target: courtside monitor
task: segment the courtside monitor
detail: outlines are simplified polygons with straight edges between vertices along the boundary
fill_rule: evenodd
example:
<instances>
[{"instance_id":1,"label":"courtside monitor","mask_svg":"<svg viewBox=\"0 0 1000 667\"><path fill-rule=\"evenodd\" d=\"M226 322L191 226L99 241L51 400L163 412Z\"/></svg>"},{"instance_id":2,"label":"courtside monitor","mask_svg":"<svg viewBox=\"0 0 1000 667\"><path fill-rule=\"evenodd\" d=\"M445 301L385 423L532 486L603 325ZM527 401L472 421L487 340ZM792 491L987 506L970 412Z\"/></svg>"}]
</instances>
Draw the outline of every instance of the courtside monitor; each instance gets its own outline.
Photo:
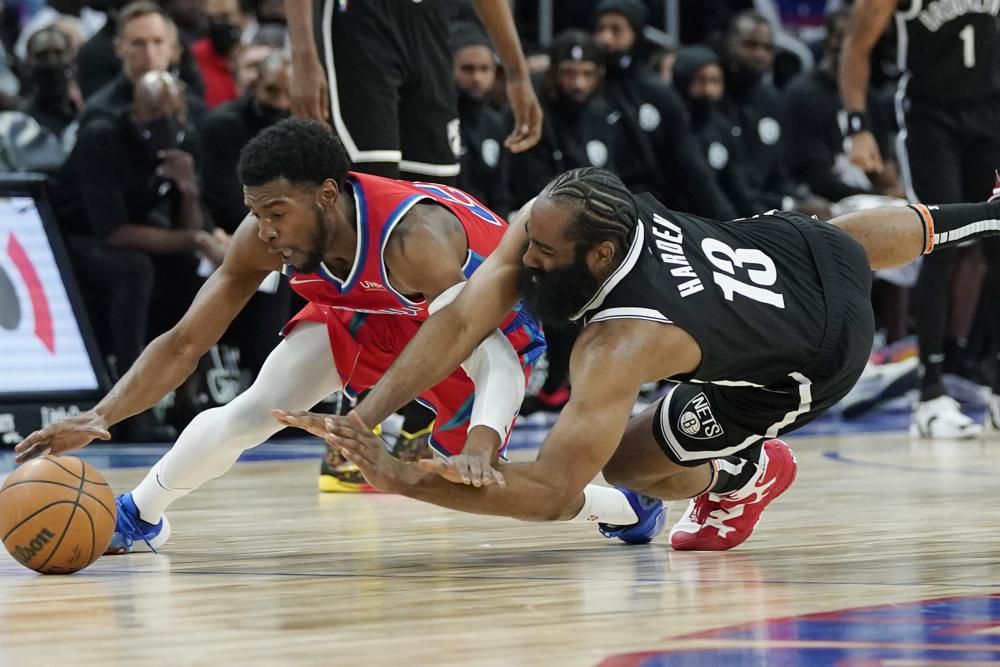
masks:
<instances>
[{"instance_id":1,"label":"courtside monitor","mask_svg":"<svg viewBox=\"0 0 1000 667\"><path fill-rule=\"evenodd\" d=\"M0 176L0 412L11 403L84 402L96 398L106 382L104 368L96 351L60 235L47 198L45 179L30 175Z\"/></svg>"}]
</instances>

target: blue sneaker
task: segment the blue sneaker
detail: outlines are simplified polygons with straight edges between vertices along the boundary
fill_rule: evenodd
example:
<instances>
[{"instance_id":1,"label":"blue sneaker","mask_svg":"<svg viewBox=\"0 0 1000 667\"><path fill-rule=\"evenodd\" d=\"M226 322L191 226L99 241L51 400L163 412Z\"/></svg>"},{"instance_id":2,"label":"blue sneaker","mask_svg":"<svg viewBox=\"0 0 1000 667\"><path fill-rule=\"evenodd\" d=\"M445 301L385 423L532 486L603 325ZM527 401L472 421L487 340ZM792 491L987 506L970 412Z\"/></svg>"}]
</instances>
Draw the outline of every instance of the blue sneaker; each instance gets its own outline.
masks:
<instances>
[{"instance_id":1,"label":"blue sneaker","mask_svg":"<svg viewBox=\"0 0 1000 667\"><path fill-rule=\"evenodd\" d=\"M105 555L132 553L136 543L140 541L146 544L150 551L156 552L170 537L170 525L165 516L155 525L147 522L139 518L139 512L133 500L131 493L126 493L116 497L117 514L115 531L109 545L105 551Z\"/></svg>"},{"instance_id":2,"label":"blue sneaker","mask_svg":"<svg viewBox=\"0 0 1000 667\"><path fill-rule=\"evenodd\" d=\"M642 495L628 489L618 488L626 497L639 519L637 523L625 526L600 523L598 525L601 534L608 538L617 538L628 544L646 544L653 540L664 528L666 521L667 513L662 500Z\"/></svg>"}]
</instances>

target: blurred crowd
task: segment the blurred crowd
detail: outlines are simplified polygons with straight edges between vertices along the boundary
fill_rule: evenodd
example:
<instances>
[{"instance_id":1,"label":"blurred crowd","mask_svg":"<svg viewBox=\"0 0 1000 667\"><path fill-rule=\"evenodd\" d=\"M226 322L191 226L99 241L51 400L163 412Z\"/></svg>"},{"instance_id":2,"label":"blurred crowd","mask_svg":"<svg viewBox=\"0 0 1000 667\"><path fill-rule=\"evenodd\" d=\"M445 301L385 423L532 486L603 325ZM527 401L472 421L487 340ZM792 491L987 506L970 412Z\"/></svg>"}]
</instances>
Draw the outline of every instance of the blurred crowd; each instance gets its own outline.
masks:
<instances>
[{"instance_id":1,"label":"blurred crowd","mask_svg":"<svg viewBox=\"0 0 1000 667\"><path fill-rule=\"evenodd\" d=\"M846 158L836 74L849 3L832 0L688 0L680 2L679 43L665 34L663 0L566 0L554 2L554 39L541 47L537 5L515 2L515 15L545 114L542 140L534 148L513 156L502 147L511 125L498 59L472 8L460 0L438 0L452 19L451 48L461 124L461 172L454 183L506 217L562 170L591 165L615 170L634 191L650 191L667 206L721 220L777 209L796 209L820 217L905 197L892 154L896 129L890 101L897 77L891 36L874 52L869 109L886 166L879 174L862 172ZM207 275L218 266L245 211L235 167L241 147L261 129L289 115L292 72L282 0L38 0L6 0L0 22L0 170L45 173L51 178L54 207L100 347L115 377L125 372L148 342L180 319ZM266 281L191 386L178 392L172 420L178 426L208 403L226 401L253 378L296 304L285 283ZM876 309L885 342L897 341L911 332L907 294L916 274L902 272L876 281ZM568 397L566 369L573 331L553 335L544 384L525 411L559 407ZM982 266L971 254L956 282L964 297L954 301L952 338L967 341L973 334ZM152 416L131 421L132 439L159 439L170 436Z\"/></svg>"}]
</instances>

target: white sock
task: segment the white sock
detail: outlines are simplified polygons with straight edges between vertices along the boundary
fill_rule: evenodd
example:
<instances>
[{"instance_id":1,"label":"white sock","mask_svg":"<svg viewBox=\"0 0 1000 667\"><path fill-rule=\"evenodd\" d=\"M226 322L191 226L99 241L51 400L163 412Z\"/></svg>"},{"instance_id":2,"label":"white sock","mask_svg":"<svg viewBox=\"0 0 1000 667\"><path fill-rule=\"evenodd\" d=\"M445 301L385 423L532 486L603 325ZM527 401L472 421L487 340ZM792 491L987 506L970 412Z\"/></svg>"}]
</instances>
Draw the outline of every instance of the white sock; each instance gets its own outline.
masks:
<instances>
[{"instance_id":1,"label":"white sock","mask_svg":"<svg viewBox=\"0 0 1000 667\"><path fill-rule=\"evenodd\" d=\"M635 524L639 519L625 495L617 488L599 486L593 484L585 486L584 492L584 505L578 514L569 521L590 523L597 522L623 526Z\"/></svg>"},{"instance_id":2,"label":"white sock","mask_svg":"<svg viewBox=\"0 0 1000 667\"><path fill-rule=\"evenodd\" d=\"M202 412L182 432L174 446L153 467L144 479L131 493L142 520L156 524L171 503L229 470L244 451L261 443L282 428L270 413L270 409L307 410L340 387L340 380L333 362L326 324L301 323L270 354L253 385L227 405Z\"/></svg>"}]
</instances>

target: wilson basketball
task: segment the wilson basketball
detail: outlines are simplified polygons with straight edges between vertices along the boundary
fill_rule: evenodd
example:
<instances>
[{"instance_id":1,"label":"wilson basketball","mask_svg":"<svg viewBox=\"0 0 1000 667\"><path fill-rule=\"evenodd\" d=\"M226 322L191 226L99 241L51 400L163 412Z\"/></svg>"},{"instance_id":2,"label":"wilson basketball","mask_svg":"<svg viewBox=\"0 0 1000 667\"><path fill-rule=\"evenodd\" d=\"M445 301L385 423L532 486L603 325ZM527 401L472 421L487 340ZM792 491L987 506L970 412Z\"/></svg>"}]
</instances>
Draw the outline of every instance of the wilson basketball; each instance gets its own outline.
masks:
<instances>
[{"instance_id":1,"label":"wilson basketball","mask_svg":"<svg viewBox=\"0 0 1000 667\"><path fill-rule=\"evenodd\" d=\"M101 556L110 542L116 522L115 498L103 475L94 467L75 457L45 456L25 463L14 471L0 488L0 535L8 552L24 566L44 574L69 574L85 568Z\"/></svg>"}]
</instances>

